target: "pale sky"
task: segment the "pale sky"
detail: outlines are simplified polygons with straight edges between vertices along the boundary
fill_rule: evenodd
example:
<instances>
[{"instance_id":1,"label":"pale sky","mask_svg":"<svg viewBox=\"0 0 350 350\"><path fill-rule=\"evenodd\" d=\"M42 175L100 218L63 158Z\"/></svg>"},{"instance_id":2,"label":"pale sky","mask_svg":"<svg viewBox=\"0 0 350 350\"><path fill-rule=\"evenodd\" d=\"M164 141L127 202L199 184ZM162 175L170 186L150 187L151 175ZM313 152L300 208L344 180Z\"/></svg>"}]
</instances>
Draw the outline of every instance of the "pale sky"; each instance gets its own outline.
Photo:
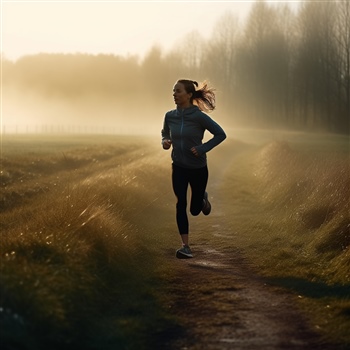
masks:
<instances>
[{"instance_id":1,"label":"pale sky","mask_svg":"<svg viewBox=\"0 0 350 350\"><path fill-rule=\"evenodd\" d=\"M102 53L126 56L131 55L138 55L142 57L153 45L158 45L165 51L172 49L178 41L193 30L199 31L205 38L209 38L212 33L214 25L223 14L228 11L238 16L239 20L244 20L249 12L253 1L146 1L72 1L31 1L1 0L1 51L7 59L15 60L24 55L43 52L54 53L84 53L97 54Z\"/></svg>"}]
</instances>

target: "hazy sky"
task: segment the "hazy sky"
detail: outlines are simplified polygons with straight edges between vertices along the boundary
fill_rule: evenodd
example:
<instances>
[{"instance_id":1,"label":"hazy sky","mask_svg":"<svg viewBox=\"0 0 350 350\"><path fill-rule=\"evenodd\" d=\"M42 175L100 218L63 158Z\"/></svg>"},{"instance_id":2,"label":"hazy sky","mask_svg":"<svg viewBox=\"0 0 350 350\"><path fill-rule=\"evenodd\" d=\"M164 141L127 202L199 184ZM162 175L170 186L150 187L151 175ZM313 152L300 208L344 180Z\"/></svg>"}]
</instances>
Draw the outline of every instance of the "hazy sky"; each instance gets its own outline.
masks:
<instances>
[{"instance_id":1,"label":"hazy sky","mask_svg":"<svg viewBox=\"0 0 350 350\"><path fill-rule=\"evenodd\" d=\"M7 59L14 60L23 55L42 52L87 53L109 53L119 55L132 55L136 54L142 56L155 44L159 45L166 51L174 47L178 41L191 31L198 30L206 38L210 36L216 22L226 11L230 11L244 21L254 1L171 1L167 0L159 1L66 1L31 1L1 0L1 50Z\"/></svg>"}]
</instances>

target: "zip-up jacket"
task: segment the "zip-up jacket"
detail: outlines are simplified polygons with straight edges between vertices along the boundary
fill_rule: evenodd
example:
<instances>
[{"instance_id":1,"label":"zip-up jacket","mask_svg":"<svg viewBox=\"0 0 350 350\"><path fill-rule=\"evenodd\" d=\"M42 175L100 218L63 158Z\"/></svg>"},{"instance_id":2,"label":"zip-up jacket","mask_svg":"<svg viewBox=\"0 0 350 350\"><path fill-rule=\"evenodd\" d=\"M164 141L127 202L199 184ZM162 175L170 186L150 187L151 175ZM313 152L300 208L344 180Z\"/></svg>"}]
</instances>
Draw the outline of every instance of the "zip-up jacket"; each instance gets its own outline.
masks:
<instances>
[{"instance_id":1,"label":"zip-up jacket","mask_svg":"<svg viewBox=\"0 0 350 350\"><path fill-rule=\"evenodd\" d=\"M204 113L195 105L185 109L179 109L179 108L166 112L162 132L162 142L168 139L172 141L172 160L175 165L186 168L200 168L206 166L207 160L206 153L219 144L227 137L223 129L212 119L208 115ZM214 136L211 139L204 143L202 142L206 129ZM190 149L195 146L199 156L195 156Z\"/></svg>"}]
</instances>

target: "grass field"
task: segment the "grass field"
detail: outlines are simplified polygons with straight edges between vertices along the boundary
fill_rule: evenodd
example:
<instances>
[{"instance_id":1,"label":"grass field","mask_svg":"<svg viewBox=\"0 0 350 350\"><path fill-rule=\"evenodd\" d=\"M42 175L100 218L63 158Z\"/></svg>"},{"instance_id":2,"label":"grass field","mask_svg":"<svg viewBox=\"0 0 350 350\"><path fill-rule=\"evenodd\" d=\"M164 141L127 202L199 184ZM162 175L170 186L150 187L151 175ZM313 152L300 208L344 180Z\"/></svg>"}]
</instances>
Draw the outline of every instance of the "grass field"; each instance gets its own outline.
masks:
<instances>
[{"instance_id":1,"label":"grass field","mask_svg":"<svg viewBox=\"0 0 350 350\"><path fill-rule=\"evenodd\" d=\"M181 326L168 310L164 299L167 283L177 272L172 262L174 250L179 243L174 220L175 199L171 189L169 153L162 151L158 138L129 136L58 136L4 135L2 142L1 171L1 283L1 339L7 349L78 349L140 349L169 347L173 337L182 336ZM224 223L233 236L228 239L205 235L197 237L220 247L232 245L241 249L257 271L275 284L300 294L300 305L306 310L313 322L328 339L336 339L350 346L350 278L349 159L348 138L334 136L236 131L209 159L212 189L216 180L214 201L226 202Z\"/></svg>"}]
</instances>

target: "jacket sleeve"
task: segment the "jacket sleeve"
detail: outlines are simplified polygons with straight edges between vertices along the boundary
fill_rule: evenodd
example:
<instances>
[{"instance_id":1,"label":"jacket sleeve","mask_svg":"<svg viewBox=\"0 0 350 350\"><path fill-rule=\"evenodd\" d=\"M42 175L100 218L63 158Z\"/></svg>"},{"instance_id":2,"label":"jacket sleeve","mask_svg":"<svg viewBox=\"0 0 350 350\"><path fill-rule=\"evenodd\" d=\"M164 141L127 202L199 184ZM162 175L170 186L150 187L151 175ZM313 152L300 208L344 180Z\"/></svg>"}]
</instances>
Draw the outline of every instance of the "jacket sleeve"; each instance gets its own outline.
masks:
<instances>
[{"instance_id":1,"label":"jacket sleeve","mask_svg":"<svg viewBox=\"0 0 350 350\"><path fill-rule=\"evenodd\" d=\"M161 129L162 142L167 139L170 139L170 129L167 122L167 118L165 114L163 125L162 131Z\"/></svg>"},{"instance_id":2,"label":"jacket sleeve","mask_svg":"<svg viewBox=\"0 0 350 350\"><path fill-rule=\"evenodd\" d=\"M226 139L226 134L220 125L217 123L207 115L203 113L202 122L202 126L212 134L214 136L209 140L201 145L196 147L197 151L201 155L208 152L219 144Z\"/></svg>"}]
</instances>

